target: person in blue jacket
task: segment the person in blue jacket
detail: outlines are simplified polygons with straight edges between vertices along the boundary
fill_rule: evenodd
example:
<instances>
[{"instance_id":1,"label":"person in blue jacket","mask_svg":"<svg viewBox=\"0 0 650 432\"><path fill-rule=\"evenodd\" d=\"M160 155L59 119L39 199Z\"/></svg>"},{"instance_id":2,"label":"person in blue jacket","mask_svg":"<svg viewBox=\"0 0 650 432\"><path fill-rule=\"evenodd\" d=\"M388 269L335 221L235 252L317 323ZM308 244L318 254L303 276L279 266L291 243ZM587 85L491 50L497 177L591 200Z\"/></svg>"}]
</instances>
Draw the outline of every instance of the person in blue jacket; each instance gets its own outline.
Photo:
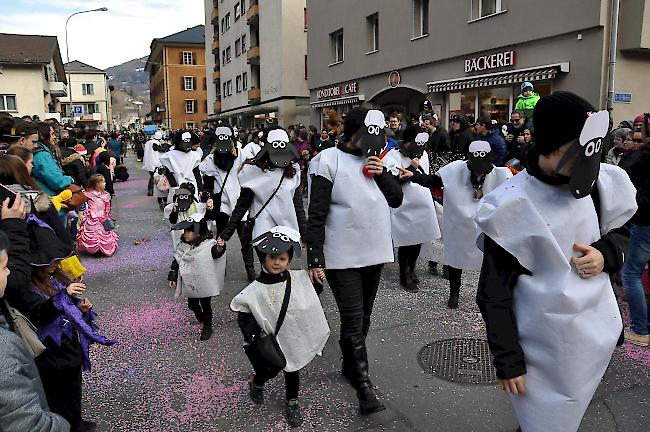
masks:
<instances>
[{"instance_id":1,"label":"person in blue jacket","mask_svg":"<svg viewBox=\"0 0 650 432\"><path fill-rule=\"evenodd\" d=\"M74 182L73 178L64 174L61 164L56 157L52 142L54 135L54 131L51 126L42 123L38 125L39 131L39 139L34 150L32 175L39 187L50 196L55 196Z\"/></svg>"},{"instance_id":2,"label":"person in blue jacket","mask_svg":"<svg viewBox=\"0 0 650 432\"><path fill-rule=\"evenodd\" d=\"M483 116L478 119L476 125L477 139L483 140L489 143L496 158L494 162L494 166L503 166L507 160L507 146L502 134L500 131L497 123L489 117Z\"/></svg>"}]
</instances>

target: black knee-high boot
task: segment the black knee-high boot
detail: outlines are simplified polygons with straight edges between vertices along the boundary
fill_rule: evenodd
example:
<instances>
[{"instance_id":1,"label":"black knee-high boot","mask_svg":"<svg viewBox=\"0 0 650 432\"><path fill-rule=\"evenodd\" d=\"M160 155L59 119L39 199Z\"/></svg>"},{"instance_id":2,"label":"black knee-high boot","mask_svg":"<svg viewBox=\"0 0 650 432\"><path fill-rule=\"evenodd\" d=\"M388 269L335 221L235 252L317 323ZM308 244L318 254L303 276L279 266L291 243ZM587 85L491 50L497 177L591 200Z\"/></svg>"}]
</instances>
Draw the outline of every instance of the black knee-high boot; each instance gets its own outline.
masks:
<instances>
[{"instance_id":1,"label":"black knee-high boot","mask_svg":"<svg viewBox=\"0 0 650 432\"><path fill-rule=\"evenodd\" d=\"M355 338L351 340L352 348L352 352L354 360L354 377L352 383L356 390L359 401L359 407L362 415L369 415L380 411L385 410L385 406L377 399L368 375L368 360L365 342L362 338Z\"/></svg>"},{"instance_id":2,"label":"black knee-high boot","mask_svg":"<svg viewBox=\"0 0 650 432\"><path fill-rule=\"evenodd\" d=\"M148 196L153 196L153 191L154 183L153 172L150 172L150 177L148 182L147 193Z\"/></svg>"},{"instance_id":3,"label":"black knee-high boot","mask_svg":"<svg viewBox=\"0 0 650 432\"><path fill-rule=\"evenodd\" d=\"M408 265L409 255L409 249L406 245L398 248L398 260L400 276L400 282L402 286L405 291L413 293L418 292L418 288L412 278L410 270Z\"/></svg>"},{"instance_id":4,"label":"black knee-high boot","mask_svg":"<svg viewBox=\"0 0 650 432\"><path fill-rule=\"evenodd\" d=\"M419 277L418 279L415 269L417 264L417 260L419 256L421 248L421 245L414 245L409 247L408 265L411 277L411 278L416 285L420 283Z\"/></svg>"}]
</instances>

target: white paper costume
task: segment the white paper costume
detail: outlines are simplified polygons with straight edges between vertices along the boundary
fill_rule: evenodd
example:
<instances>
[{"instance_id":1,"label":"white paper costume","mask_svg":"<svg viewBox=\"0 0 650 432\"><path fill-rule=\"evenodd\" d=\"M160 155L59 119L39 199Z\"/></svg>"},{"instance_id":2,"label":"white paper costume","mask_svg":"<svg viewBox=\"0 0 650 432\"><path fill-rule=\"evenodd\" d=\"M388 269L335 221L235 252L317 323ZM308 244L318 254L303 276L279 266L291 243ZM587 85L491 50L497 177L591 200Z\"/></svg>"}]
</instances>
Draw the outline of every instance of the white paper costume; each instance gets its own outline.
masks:
<instances>
[{"instance_id":1,"label":"white paper costume","mask_svg":"<svg viewBox=\"0 0 650 432\"><path fill-rule=\"evenodd\" d=\"M220 258L214 259L212 256L212 249L216 244L216 240L212 239L204 240L200 245L195 247L183 242L179 244L175 251L174 257L179 265L177 285L175 295L176 298L182 296L190 298L201 298L215 296L219 295L223 289L224 283L226 264L226 254L224 253Z\"/></svg>"},{"instance_id":2,"label":"white paper costume","mask_svg":"<svg viewBox=\"0 0 650 432\"><path fill-rule=\"evenodd\" d=\"M191 197L191 193L177 187L173 188L171 204L166 205L163 212L163 217L165 221L169 221L170 216L173 210L173 204L177 203L178 218L176 222L177 223L187 220L195 215L199 215L203 218L207 209L205 203L198 202ZM181 242L182 231L176 230L171 230L170 233L172 241L173 250L176 250ZM181 196L182 198L178 197L180 192Z\"/></svg>"},{"instance_id":3,"label":"white paper costume","mask_svg":"<svg viewBox=\"0 0 650 432\"><path fill-rule=\"evenodd\" d=\"M389 227L391 226L391 212L384 196L373 178L364 176L362 171L367 162L366 158L355 156L331 147L321 152L310 162L309 171L310 175L322 176L333 184L330 209L325 226L325 239L323 248L327 269L359 268L394 261L392 240ZM359 247L363 247L363 253L359 253Z\"/></svg>"},{"instance_id":4,"label":"white paper costume","mask_svg":"<svg viewBox=\"0 0 650 432\"><path fill-rule=\"evenodd\" d=\"M403 196L403 201L401 206L397 208L391 208L391 226L392 238L394 247L407 246L433 242L441 237L433 199L429 189L420 185L410 182L402 184ZM407 169L411 164L411 159L401 154L399 150L393 148L383 159L384 166L395 175L399 175L399 168ZM419 159L422 174L429 174L429 160L426 150ZM419 145L416 141L413 145Z\"/></svg>"},{"instance_id":5,"label":"white paper costume","mask_svg":"<svg viewBox=\"0 0 650 432\"><path fill-rule=\"evenodd\" d=\"M444 210L443 229L444 247L443 251L445 264L455 268L467 270L480 270L482 263L482 253L476 246L476 239L477 227L473 217L480 201L474 198L475 191L471 181L471 174L466 161L459 160L450 163L439 170L436 174L442 179L444 187L444 199L443 206ZM496 167L486 176L483 186L483 192L487 194L512 177L511 171L504 167Z\"/></svg>"},{"instance_id":6,"label":"white paper costume","mask_svg":"<svg viewBox=\"0 0 650 432\"><path fill-rule=\"evenodd\" d=\"M215 177L214 188L211 192L215 194L220 192L223 186L223 192L221 196L221 204L220 211L230 216L235 206L240 195L241 189L238 177L238 173L245 159L242 153L241 147L238 143L237 147L238 151L238 155L234 162L232 167L229 172L218 168L214 162L214 155L210 154L199 164L199 168L202 174L206 176ZM226 182L224 187L224 180Z\"/></svg>"},{"instance_id":7,"label":"white paper costume","mask_svg":"<svg viewBox=\"0 0 650 432\"><path fill-rule=\"evenodd\" d=\"M160 161L160 153L152 148L155 145L160 145L160 139L162 139L162 133L158 130L154 135L152 139L148 140L145 144L143 162L143 169L153 173L161 164Z\"/></svg>"},{"instance_id":8,"label":"white paper costume","mask_svg":"<svg viewBox=\"0 0 650 432\"><path fill-rule=\"evenodd\" d=\"M278 343L285 356L287 363L283 371L290 372L300 370L312 361L315 356L321 354L329 336L330 330L318 297L305 270L290 270L291 293L286 316L278 335L276 335ZM275 328L282 304L287 281L275 284L264 284L255 280L232 299L230 307L233 311L253 314L257 323L265 334L275 333Z\"/></svg>"}]
</instances>

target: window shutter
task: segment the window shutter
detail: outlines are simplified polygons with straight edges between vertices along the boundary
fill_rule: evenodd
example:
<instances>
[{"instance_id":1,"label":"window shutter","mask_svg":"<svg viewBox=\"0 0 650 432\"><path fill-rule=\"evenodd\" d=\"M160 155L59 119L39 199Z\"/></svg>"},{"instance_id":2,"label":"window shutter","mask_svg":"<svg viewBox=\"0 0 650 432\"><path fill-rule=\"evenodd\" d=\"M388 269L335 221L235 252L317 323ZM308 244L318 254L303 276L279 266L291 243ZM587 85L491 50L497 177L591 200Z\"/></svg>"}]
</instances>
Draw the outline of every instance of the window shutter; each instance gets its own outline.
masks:
<instances>
[{"instance_id":1,"label":"window shutter","mask_svg":"<svg viewBox=\"0 0 650 432\"><path fill-rule=\"evenodd\" d=\"M185 91L185 78L183 77L181 77L181 90L184 91Z\"/></svg>"},{"instance_id":2,"label":"window shutter","mask_svg":"<svg viewBox=\"0 0 650 432\"><path fill-rule=\"evenodd\" d=\"M178 54L180 54L180 59L179 64L183 64L183 59L184 61L183 55L183 51L182 51Z\"/></svg>"},{"instance_id":3,"label":"window shutter","mask_svg":"<svg viewBox=\"0 0 650 432\"><path fill-rule=\"evenodd\" d=\"M196 77L192 77L193 83L193 90L198 90Z\"/></svg>"},{"instance_id":4,"label":"window shutter","mask_svg":"<svg viewBox=\"0 0 650 432\"><path fill-rule=\"evenodd\" d=\"M203 90L207 90L207 78L204 78L203 81Z\"/></svg>"},{"instance_id":5,"label":"window shutter","mask_svg":"<svg viewBox=\"0 0 650 432\"><path fill-rule=\"evenodd\" d=\"M196 52L193 51L192 54L192 64L195 65L197 64L197 57Z\"/></svg>"}]
</instances>

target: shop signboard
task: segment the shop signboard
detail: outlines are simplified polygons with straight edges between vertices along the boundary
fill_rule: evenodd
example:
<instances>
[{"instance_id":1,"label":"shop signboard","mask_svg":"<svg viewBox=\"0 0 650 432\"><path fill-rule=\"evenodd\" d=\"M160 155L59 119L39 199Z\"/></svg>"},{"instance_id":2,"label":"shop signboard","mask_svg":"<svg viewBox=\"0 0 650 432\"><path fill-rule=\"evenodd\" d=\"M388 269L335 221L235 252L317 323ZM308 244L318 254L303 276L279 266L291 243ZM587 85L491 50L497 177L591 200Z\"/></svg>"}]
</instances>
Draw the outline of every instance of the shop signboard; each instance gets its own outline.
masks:
<instances>
[{"instance_id":1,"label":"shop signboard","mask_svg":"<svg viewBox=\"0 0 650 432\"><path fill-rule=\"evenodd\" d=\"M516 65L516 51L512 50L490 54L472 58L465 59L464 66L465 64L465 73L478 72L512 66Z\"/></svg>"},{"instance_id":2,"label":"shop signboard","mask_svg":"<svg viewBox=\"0 0 650 432\"><path fill-rule=\"evenodd\" d=\"M350 81L352 82L343 83L336 85L324 88L317 90L317 100L324 100L337 98L355 94L358 92L358 81Z\"/></svg>"}]
</instances>

